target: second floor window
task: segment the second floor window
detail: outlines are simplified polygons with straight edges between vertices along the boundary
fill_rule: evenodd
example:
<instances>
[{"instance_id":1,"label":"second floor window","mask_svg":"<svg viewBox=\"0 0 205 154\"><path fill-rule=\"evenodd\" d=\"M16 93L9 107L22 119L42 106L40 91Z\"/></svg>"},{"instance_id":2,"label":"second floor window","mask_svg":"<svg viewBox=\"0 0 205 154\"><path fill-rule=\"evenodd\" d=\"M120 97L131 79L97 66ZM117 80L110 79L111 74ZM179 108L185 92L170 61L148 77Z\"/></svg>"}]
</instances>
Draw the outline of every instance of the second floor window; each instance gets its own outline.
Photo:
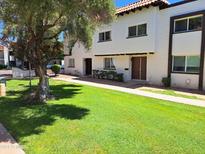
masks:
<instances>
[{"instance_id":1,"label":"second floor window","mask_svg":"<svg viewBox=\"0 0 205 154\"><path fill-rule=\"evenodd\" d=\"M175 26L174 31L175 33L179 32L183 32L197 30L201 30L202 28L202 16L198 16L194 17L190 17L182 19L176 20L175 22Z\"/></svg>"},{"instance_id":2,"label":"second floor window","mask_svg":"<svg viewBox=\"0 0 205 154\"><path fill-rule=\"evenodd\" d=\"M99 33L99 42L110 41L111 41L111 31L109 31L105 32Z\"/></svg>"},{"instance_id":3,"label":"second floor window","mask_svg":"<svg viewBox=\"0 0 205 154\"><path fill-rule=\"evenodd\" d=\"M129 27L128 30L128 37L134 37L143 36L147 35L147 24L140 24L142 25L133 26Z\"/></svg>"}]
</instances>

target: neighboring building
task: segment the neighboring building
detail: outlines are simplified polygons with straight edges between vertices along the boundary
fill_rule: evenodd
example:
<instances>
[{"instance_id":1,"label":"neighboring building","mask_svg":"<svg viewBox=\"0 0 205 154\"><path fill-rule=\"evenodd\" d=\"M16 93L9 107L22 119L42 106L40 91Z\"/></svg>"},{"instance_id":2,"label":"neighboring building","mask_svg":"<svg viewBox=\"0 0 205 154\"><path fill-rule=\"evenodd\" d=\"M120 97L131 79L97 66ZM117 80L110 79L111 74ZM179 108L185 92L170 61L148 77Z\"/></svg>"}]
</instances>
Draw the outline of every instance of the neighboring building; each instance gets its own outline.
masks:
<instances>
[{"instance_id":1,"label":"neighboring building","mask_svg":"<svg viewBox=\"0 0 205 154\"><path fill-rule=\"evenodd\" d=\"M9 52L8 48L4 45L1 45L0 43L0 65L7 65L8 67L9 63Z\"/></svg>"},{"instance_id":2,"label":"neighboring building","mask_svg":"<svg viewBox=\"0 0 205 154\"><path fill-rule=\"evenodd\" d=\"M65 56L65 72L69 74L84 75L90 75L93 70L115 70L120 73L123 73L125 81L133 80L146 81L151 84L162 85L161 81L163 77L170 77L172 82L172 87L178 87L205 90L205 71L204 64L205 42L205 0L187 0L169 5L167 0L142 0L127 6L117 9L117 20L108 25L101 26L96 32L93 38L93 45L90 51L87 51L81 43L76 43L70 56ZM65 54L69 54L67 41L65 38Z\"/></svg>"}]
</instances>

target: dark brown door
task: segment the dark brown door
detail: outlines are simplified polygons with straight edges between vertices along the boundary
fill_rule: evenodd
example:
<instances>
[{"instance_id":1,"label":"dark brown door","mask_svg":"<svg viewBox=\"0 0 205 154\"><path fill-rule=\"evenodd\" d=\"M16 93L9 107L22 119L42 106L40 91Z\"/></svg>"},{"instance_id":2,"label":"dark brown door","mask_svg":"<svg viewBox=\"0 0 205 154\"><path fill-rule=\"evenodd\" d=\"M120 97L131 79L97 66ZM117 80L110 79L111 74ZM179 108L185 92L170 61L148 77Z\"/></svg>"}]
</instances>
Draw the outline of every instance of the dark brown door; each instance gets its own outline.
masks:
<instances>
[{"instance_id":1,"label":"dark brown door","mask_svg":"<svg viewBox=\"0 0 205 154\"><path fill-rule=\"evenodd\" d=\"M141 57L141 80L146 80L147 68L147 57Z\"/></svg>"},{"instance_id":2,"label":"dark brown door","mask_svg":"<svg viewBox=\"0 0 205 154\"><path fill-rule=\"evenodd\" d=\"M146 80L147 64L147 57L133 57L132 60L132 79L141 80Z\"/></svg>"},{"instance_id":3,"label":"dark brown door","mask_svg":"<svg viewBox=\"0 0 205 154\"><path fill-rule=\"evenodd\" d=\"M135 57L133 58L132 59L132 79L140 79L140 57Z\"/></svg>"},{"instance_id":4,"label":"dark brown door","mask_svg":"<svg viewBox=\"0 0 205 154\"><path fill-rule=\"evenodd\" d=\"M87 58L86 60L85 58L85 75L91 75L92 73L92 59L91 58Z\"/></svg>"}]
</instances>

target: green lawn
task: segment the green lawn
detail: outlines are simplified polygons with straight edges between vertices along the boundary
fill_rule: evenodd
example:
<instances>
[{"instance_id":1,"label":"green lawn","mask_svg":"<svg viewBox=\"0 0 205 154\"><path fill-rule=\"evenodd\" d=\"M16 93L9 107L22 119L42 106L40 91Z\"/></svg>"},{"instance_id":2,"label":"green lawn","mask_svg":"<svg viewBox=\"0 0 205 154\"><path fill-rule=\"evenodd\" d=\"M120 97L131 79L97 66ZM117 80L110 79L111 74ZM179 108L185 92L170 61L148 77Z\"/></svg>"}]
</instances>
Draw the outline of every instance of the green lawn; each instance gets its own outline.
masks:
<instances>
[{"instance_id":1,"label":"green lawn","mask_svg":"<svg viewBox=\"0 0 205 154\"><path fill-rule=\"evenodd\" d=\"M158 90L152 89L145 89L141 88L143 89L139 89L143 91L151 92L159 94L171 95L172 96L181 97L185 98L192 99L205 100L203 99L193 95L184 94L180 93L177 93L176 91L169 89Z\"/></svg>"},{"instance_id":2,"label":"green lawn","mask_svg":"<svg viewBox=\"0 0 205 154\"><path fill-rule=\"evenodd\" d=\"M126 154L147 153L154 154L162 153L169 154L178 153L180 154L185 153L189 154L200 153L205 153L204 149L205 145L205 108L194 107L192 106L172 103L155 99L147 98L119 92L86 86L71 84L59 81L51 81L51 88L57 100L49 101L47 105L29 106L24 105L22 98L28 90L28 81L22 81L12 80L8 82L8 96L4 98L0 98L0 120L21 145L23 145L26 153L39 154L49 154L60 153L58 154L77 153L90 154L95 153Z\"/></svg>"}]
</instances>

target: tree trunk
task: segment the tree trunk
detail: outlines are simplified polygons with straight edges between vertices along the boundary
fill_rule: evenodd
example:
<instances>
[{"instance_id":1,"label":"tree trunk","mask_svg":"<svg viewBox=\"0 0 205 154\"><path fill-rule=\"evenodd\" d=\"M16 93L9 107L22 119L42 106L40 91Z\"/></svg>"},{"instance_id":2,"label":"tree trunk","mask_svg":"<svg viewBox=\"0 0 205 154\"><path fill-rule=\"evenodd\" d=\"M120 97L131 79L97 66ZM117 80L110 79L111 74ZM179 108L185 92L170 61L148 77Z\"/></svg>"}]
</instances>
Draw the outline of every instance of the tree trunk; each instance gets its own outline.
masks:
<instances>
[{"instance_id":1,"label":"tree trunk","mask_svg":"<svg viewBox=\"0 0 205 154\"><path fill-rule=\"evenodd\" d=\"M46 74L46 69L42 66L37 66L37 70L39 78L39 82L35 97L36 97L36 101L40 102L41 103L45 103L49 97L49 79L47 75Z\"/></svg>"}]
</instances>

